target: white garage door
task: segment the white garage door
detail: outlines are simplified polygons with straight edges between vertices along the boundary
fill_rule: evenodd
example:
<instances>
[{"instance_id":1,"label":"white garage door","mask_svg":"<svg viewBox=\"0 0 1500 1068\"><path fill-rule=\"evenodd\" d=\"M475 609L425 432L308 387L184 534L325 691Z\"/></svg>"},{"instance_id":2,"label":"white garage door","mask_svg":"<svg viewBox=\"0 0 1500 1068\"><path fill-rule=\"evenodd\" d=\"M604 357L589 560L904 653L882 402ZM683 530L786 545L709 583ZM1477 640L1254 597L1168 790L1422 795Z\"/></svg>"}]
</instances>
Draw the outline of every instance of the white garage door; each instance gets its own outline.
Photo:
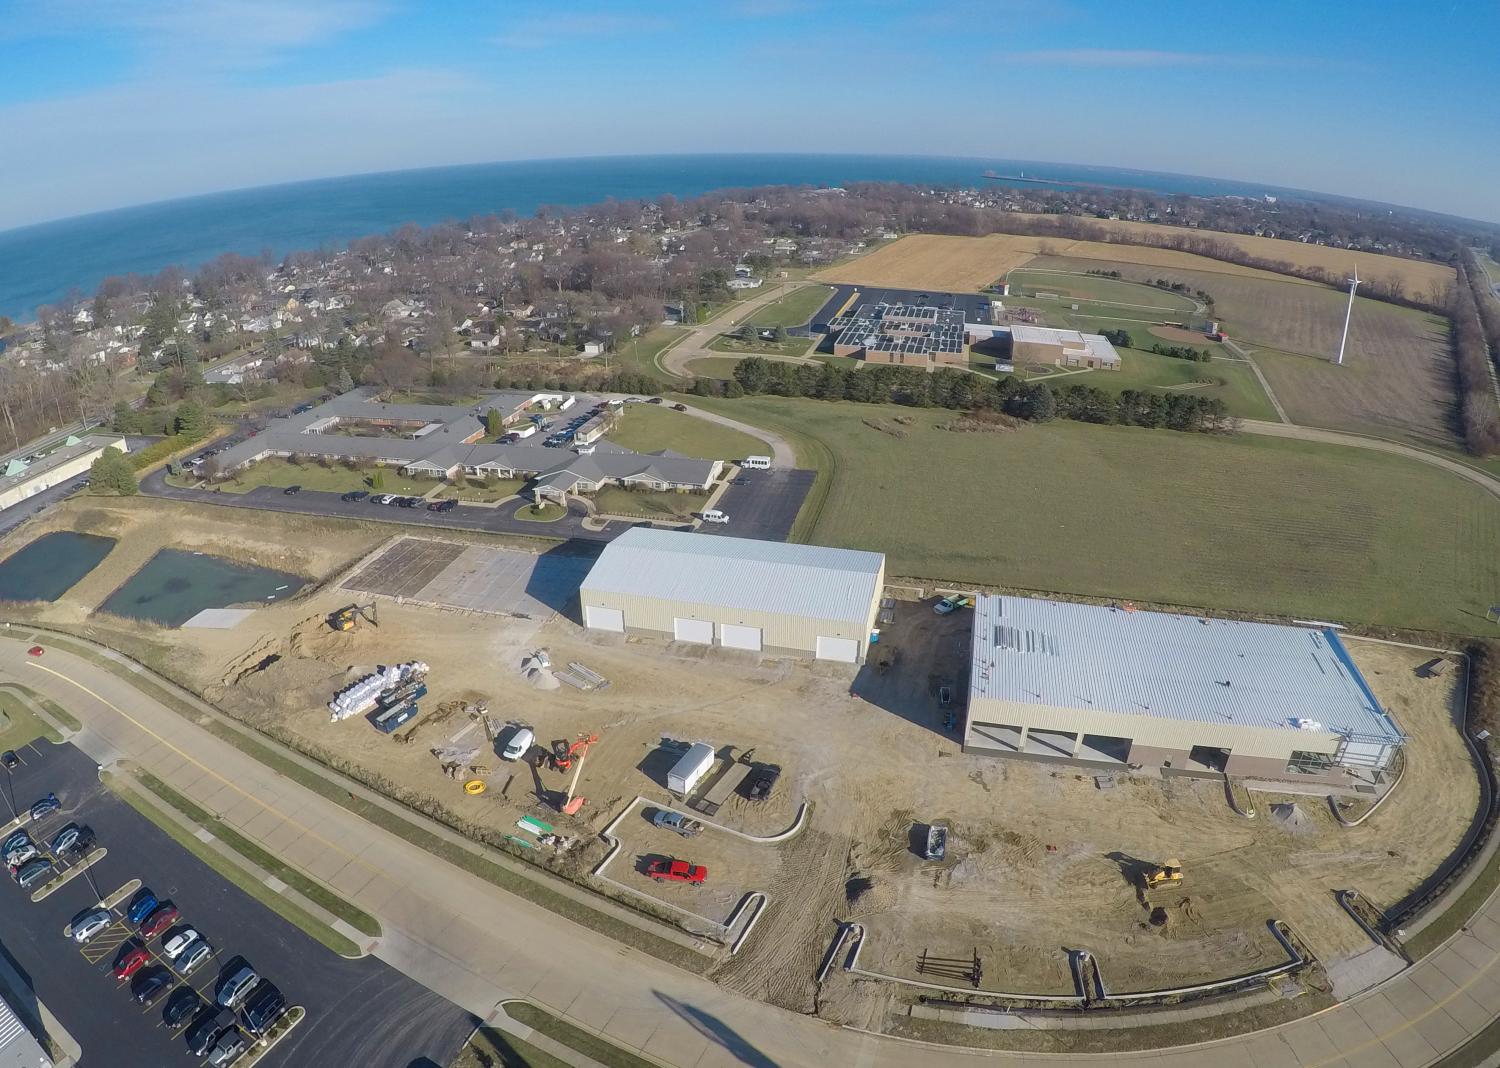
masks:
<instances>
[{"instance_id":1,"label":"white garage door","mask_svg":"<svg viewBox=\"0 0 1500 1068\"><path fill-rule=\"evenodd\" d=\"M757 651L762 651L762 632L760 628L739 625L723 624L720 629L720 642L724 647Z\"/></svg>"},{"instance_id":2,"label":"white garage door","mask_svg":"<svg viewBox=\"0 0 1500 1068\"><path fill-rule=\"evenodd\" d=\"M856 640L844 638L824 636L819 635L816 639L815 656L820 659L852 663L856 662L858 654L858 644Z\"/></svg>"},{"instance_id":3,"label":"white garage door","mask_svg":"<svg viewBox=\"0 0 1500 1068\"><path fill-rule=\"evenodd\" d=\"M590 629L617 632L624 632L623 610L595 606L584 606L585 625Z\"/></svg>"},{"instance_id":4,"label":"white garage door","mask_svg":"<svg viewBox=\"0 0 1500 1068\"><path fill-rule=\"evenodd\" d=\"M713 622L708 620L698 620L674 617L674 636L676 640L694 642L706 644L712 644L713 638Z\"/></svg>"}]
</instances>

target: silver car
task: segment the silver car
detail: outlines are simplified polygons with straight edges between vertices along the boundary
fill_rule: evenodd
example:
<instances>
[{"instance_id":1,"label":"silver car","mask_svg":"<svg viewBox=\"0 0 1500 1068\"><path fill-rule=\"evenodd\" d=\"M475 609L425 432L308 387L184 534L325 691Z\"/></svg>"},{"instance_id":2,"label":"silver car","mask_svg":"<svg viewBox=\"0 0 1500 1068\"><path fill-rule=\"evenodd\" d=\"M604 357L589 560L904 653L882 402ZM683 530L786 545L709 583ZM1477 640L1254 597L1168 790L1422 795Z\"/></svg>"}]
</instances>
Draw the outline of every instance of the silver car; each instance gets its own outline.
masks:
<instances>
[{"instance_id":1,"label":"silver car","mask_svg":"<svg viewBox=\"0 0 1500 1068\"><path fill-rule=\"evenodd\" d=\"M81 944L86 942L113 922L113 915L109 910L102 908L96 908L82 914L74 920L71 929L71 937L77 942Z\"/></svg>"},{"instance_id":2,"label":"silver car","mask_svg":"<svg viewBox=\"0 0 1500 1068\"><path fill-rule=\"evenodd\" d=\"M212 948L203 938L198 938L183 950L175 963L175 967L179 974L185 977L206 961L212 955Z\"/></svg>"},{"instance_id":3,"label":"silver car","mask_svg":"<svg viewBox=\"0 0 1500 1068\"><path fill-rule=\"evenodd\" d=\"M29 861L35 859L40 855L38 850L34 844L28 841L5 855L4 859L7 866L16 870Z\"/></svg>"},{"instance_id":4,"label":"silver car","mask_svg":"<svg viewBox=\"0 0 1500 1068\"><path fill-rule=\"evenodd\" d=\"M235 1009L259 982L259 975L248 964L243 966L221 983L216 993L217 1003L226 1008Z\"/></svg>"}]
</instances>

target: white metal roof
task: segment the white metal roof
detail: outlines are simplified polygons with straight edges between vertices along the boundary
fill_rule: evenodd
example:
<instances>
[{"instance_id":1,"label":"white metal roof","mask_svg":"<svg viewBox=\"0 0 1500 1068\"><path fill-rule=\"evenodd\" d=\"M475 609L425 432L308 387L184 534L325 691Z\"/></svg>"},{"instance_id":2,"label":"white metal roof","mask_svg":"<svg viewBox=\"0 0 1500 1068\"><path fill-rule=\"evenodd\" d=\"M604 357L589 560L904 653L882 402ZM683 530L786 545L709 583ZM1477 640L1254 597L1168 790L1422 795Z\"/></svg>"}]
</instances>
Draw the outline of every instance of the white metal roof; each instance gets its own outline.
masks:
<instances>
[{"instance_id":1,"label":"white metal roof","mask_svg":"<svg viewBox=\"0 0 1500 1068\"><path fill-rule=\"evenodd\" d=\"M975 606L970 698L1261 728L1305 729L1397 744L1405 737L1381 707L1334 631L1003 596L980 595Z\"/></svg>"},{"instance_id":2,"label":"white metal roof","mask_svg":"<svg viewBox=\"0 0 1500 1068\"><path fill-rule=\"evenodd\" d=\"M622 594L695 604L866 624L880 591L877 585L885 557L880 553L636 527L627 531L607 546L581 586L585 600L591 592Z\"/></svg>"}]
</instances>

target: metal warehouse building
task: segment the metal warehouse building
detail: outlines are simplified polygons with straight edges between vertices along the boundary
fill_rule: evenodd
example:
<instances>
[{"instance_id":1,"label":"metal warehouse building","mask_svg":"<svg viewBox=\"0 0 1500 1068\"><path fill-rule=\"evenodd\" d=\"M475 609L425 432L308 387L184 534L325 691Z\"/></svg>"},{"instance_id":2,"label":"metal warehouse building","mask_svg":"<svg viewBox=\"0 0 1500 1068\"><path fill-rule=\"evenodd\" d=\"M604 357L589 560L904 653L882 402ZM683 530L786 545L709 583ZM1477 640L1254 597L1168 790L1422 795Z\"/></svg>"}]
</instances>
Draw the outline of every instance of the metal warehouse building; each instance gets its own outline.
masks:
<instances>
[{"instance_id":1,"label":"metal warehouse building","mask_svg":"<svg viewBox=\"0 0 1500 1068\"><path fill-rule=\"evenodd\" d=\"M884 581L884 556L878 553L725 537L640 527L631 529L609 544L582 584L580 594L584 625L592 630L649 635L681 641L854 663L863 661L877 614Z\"/></svg>"},{"instance_id":2,"label":"metal warehouse building","mask_svg":"<svg viewBox=\"0 0 1500 1068\"><path fill-rule=\"evenodd\" d=\"M1380 705L1334 630L1275 625L981 594L975 607L965 751L1112 766L1134 765L1184 771L1347 784L1357 776L1387 767L1406 738Z\"/></svg>"}]
</instances>

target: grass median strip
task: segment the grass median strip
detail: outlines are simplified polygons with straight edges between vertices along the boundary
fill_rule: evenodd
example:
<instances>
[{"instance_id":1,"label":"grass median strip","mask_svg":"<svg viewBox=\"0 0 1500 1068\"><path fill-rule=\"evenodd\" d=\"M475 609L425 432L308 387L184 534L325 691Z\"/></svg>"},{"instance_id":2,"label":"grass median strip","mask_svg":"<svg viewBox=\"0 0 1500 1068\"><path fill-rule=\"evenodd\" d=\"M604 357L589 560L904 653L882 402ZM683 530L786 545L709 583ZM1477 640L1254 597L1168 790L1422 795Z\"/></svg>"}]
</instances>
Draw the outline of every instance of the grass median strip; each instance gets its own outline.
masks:
<instances>
[{"instance_id":1,"label":"grass median strip","mask_svg":"<svg viewBox=\"0 0 1500 1068\"><path fill-rule=\"evenodd\" d=\"M449 1068L572 1068L568 1063L522 1040L488 1027L480 1027Z\"/></svg>"},{"instance_id":2,"label":"grass median strip","mask_svg":"<svg viewBox=\"0 0 1500 1068\"><path fill-rule=\"evenodd\" d=\"M509 1017L564 1045L611 1068L657 1068L656 1064L626 1050L603 1038L563 1020L528 1002L505 1002L502 1007Z\"/></svg>"},{"instance_id":3,"label":"grass median strip","mask_svg":"<svg viewBox=\"0 0 1500 1068\"><path fill-rule=\"evenodd\" d=\"M379 937L383 931L377 920L268 852L149 772L139 771L135 776L142 786L210 832L257 867L275 876L310 900L337 916L362 933L374 937Z\"/></svg>"},{"instance_id":4,"label":"grass median strip","mask_svg":"<svg viewBox=\"0 0 1500 1068\"><path fill-rule=\"evenodd\" d=\"M67 710L57 703L18 683L6 683L4 688L21 694L43 709L46 714L69 729L76 732L82 729L82 723Z\"/></svg>"},{"instance_id":5,"label":"grass median strip","mask_svg":"<svg viewBox=\"0 0 1500 1068\"><path fill-rule=\"evenodd\" d=\"M262 880L229 860L216 850L196 837L147 799L127 787L118 776L105 773L100 776L107 787L140 814L154 824L185 849L249 895L341 956L354 958L360 954L360 947L282 896L271 891Z\"/></svg>"},{"instance_id":6,"label":"grass median strip","mask_svg":"<svg viewBox=\"0 0 1500 1068\"><path fill-rule=\"evenodd\" d=\"M1469 922L1500 885L1500 851L1496 851L1470 885L1455 899L1440 904L1443 910L1433 921L1401 945L1415 962L1430 953Z\"/></svg>"}]
</instances>

